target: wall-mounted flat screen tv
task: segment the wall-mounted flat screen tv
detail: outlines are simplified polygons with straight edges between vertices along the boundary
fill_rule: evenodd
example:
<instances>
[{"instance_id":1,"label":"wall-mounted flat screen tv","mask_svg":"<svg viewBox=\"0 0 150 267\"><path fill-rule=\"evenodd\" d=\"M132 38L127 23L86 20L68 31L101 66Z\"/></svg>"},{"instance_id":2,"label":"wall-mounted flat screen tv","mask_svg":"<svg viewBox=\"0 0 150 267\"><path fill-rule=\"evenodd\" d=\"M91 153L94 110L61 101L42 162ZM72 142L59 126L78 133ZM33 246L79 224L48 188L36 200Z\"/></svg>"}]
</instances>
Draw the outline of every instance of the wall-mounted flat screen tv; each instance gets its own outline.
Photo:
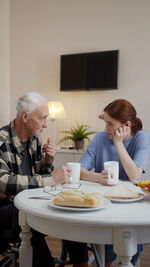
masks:
<instances>
[{"instance_id":1,"label":"wall-mounted flat screen tv","mask_svg":"<svg viewBox=\"0 0 150 267\"><path fill-rule=\"evenodd\" d=\"M89 90L107 90L118 89L118 64L119 50L111 50L113 51L108 51L94 52L74 54L69 54L61 55L60 64L60 90L63 91Z\"/></svg>"}]
</instances>

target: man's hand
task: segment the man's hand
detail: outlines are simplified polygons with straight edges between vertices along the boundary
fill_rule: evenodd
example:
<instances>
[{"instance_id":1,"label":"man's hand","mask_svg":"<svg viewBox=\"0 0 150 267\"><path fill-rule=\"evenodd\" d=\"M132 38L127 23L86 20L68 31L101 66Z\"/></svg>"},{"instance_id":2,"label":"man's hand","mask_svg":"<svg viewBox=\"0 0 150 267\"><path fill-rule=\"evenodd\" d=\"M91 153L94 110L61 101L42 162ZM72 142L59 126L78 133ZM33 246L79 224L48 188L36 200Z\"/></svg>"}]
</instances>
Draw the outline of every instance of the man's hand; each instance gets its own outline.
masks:
<instances>
[{"instance_id":1,"label":"man's hand","mask_svg":"<svg viewBox=\"0 0 150 267\"><path fill-rule=\"evenodd\" d=\"M49 137L46 144L43 145L42 152L45 153L45 157L46 163L52 163L54 159L54 157L56 153L56 144L52 144L50 138L51 137Z\"/></svg>"},{"instance_id":2,"label":"man's hand","mask_svg":"<svg viewBox=\"0 0 150 267\"><path fill-rule=\"evenodd\" d=\"M52 173L52 176L55 184L61 184L68 183L69 181L70 176L71 172L71 168L70 167L65 165L66 166L63 166L59 168Z\"/></svg>"}]
</instances>

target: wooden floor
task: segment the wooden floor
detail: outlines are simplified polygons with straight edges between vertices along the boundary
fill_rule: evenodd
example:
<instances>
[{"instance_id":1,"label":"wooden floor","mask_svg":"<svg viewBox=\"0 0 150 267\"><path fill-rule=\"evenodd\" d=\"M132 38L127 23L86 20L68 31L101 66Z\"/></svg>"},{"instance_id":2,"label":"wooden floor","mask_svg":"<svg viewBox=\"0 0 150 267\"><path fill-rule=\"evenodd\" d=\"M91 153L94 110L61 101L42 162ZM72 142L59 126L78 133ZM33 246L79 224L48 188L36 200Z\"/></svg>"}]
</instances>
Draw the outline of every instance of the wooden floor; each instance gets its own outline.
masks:
<instances>
[{"instance_id":1,"label":"wooden floor","mask_svg":"<svg viewBox=\"0 0 150 267\"><path fill-rule=\"evenodd\" d=\"M59 258L61 251L61 240L51 237L47 237L47 242L50 249L52 253L53 257L55 257ZM141 256L140 261L140 267L150 267L150 244L144 246L144 250ZM112 264L112 267L116 267L117 265L117 261ZM92 267L92 263L91 266Z\"/></svg>"},{"instance_id":2,"label":"wooden floor","mask_svg":"<svg viewBox=\"0 0 150 267\"><path fill-rule=\"evenodd\" d=\"M61 240L56 238L51 237L47 236L49 237L46 237L47 242L53 256L54 257L59 258L61 253ZM144 246L144 250L141 256L140 261L140 267L150 267L150 244ZM116 267L117 265L117 261L116 261L112 263L111 267ZM93 264L91 264L91 267L93 267ZM1 260L1 255L0 258ZM67 266L69 267L69 265Z\"/></svg>"}]
</instances>

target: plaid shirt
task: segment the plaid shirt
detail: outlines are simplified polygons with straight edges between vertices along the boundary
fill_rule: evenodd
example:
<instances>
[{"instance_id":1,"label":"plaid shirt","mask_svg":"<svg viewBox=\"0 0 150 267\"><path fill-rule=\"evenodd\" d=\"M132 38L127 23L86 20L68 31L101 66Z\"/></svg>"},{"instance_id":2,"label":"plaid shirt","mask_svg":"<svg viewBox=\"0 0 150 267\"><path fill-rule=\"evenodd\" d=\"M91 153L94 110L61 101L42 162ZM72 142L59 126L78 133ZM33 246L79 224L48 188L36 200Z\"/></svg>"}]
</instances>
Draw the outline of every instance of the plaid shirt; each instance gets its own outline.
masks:
<instances>
[{"instance_id":1,"label":"plaid shirt","mask_svg":"<svg viewBox=\"0 0 150 267\"><path fill-rule=\"evenodd\" d=\"M32 172L32 176L22 175L21 163L24 156L24 149L17 135L14 125L14 120L10 124L0 129L0 199L5 198L13 199L16 194L21 191L25 189L35 188L44 186L48 185L52 185L53 181L50 177L53 168L52 164L46 164L44 156L41 152L41 142L39 138L34 136L30 137L29 144L29 152L31 159Z\"/></svg>"}]
</instances>

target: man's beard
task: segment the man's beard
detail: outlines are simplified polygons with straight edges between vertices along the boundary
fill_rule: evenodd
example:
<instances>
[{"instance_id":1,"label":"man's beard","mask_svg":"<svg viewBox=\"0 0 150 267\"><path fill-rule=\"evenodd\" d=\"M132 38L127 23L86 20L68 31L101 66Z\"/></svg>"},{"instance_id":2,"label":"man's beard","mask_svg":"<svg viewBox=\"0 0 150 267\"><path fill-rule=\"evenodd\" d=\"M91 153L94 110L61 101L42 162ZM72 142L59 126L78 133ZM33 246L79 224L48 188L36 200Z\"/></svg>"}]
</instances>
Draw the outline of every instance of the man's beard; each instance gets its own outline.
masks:
<instances>
[{"instance_id":1,"label":"man's beard","mask_svg":"<svg viewBox=\"0 0 150 267\"><path fill-rule=\"evenodd\" d=\"M43 132L43 129L41 127L34 135L34 136L39 137L40 137L42 132Z\"/></svg>"}]
</instances>

